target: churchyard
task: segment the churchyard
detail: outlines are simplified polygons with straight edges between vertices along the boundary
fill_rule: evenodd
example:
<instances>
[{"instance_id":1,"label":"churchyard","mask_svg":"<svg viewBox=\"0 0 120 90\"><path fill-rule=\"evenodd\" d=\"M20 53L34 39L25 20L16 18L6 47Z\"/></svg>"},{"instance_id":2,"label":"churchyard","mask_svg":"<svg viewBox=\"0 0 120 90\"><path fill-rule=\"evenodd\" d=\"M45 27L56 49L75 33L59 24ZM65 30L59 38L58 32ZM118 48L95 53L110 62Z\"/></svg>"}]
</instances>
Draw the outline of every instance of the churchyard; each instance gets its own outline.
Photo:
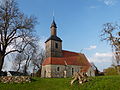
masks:
<instances>
[{"instance_id":1,"label":"churchyard","mask_svg":"<svg viewBox=\"0 0 120 90\"><path fill-rule=\"evenodd\" d=\"M69 78L42 78L36 77L38 78L32 78L32 82L30 83L18 83L20 84L15 83L3 84L5 83L0 83L0 90L120 90L120 76L98 76L100 77L96 77L92 78L92 80L88 82L84 83L81 85L79 85L77 81L72 85L70 85L70 81L73 79Z\"/></svg>"}]
</instances>

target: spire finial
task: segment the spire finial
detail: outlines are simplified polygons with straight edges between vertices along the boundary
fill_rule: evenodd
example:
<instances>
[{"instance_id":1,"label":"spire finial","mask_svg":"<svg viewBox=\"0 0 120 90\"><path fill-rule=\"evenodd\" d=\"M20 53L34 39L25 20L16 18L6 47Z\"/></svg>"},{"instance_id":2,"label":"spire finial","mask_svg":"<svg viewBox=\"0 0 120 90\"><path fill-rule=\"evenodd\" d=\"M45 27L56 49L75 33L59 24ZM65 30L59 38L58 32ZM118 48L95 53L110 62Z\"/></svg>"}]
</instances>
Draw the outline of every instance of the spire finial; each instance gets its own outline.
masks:
<instances>
[{"instance_id":1,"label":"spire finial","mask_svg":"<svg viewBox=\"0 0 120 90\"><path fill-rule=\"evenodd\" d=\"M55 20L54 11L53 9L53 20Z\"/></svg>"},{"instance_id":2,"label":"spire finial","mask_svg":"<svg viewBox=\"0 0 120 90\"><path fill-rule=\"evenodd\" d=\"M53 21L51 25L51 27L53 27L57 28L55 21L54 10L53 11Z\"/></svg>"}]
</instances>

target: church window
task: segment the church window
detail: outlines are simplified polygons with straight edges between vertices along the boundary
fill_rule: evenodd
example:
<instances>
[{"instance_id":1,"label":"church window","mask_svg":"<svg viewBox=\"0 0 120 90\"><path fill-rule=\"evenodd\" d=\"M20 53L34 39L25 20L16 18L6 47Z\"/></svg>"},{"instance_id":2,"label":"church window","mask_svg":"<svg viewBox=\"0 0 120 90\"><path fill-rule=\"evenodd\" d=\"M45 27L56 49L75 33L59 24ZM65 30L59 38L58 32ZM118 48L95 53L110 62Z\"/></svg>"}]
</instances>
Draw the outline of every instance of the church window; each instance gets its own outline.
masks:
<instances>
[{"instance_id":1,"label":"church window","mask_svg":"<svg viewBox=\"0 0 120 90\"><path fill-rule=\"evenodd\" d=\"M74 73L74 68L72 68L72 76Z\"/></svg>"},{"instance_id":2,"label":"church window","mask_svg":"<svg viewBox=\"0 0 120 90\"><path fill-rule=\"evenodd\" d=\"M90 70L90 76L92 76L92 72Z\"/></svg>"},{"instance_id":3,"label":"church window","mask_svg":"<svg viewBox=\"0 0 120 90\"><path fill-rule=\"evenodd\" d=\"M58 48L58 43L55 43L55 48Z\"/></svg>"},{"instance_id":4,"label":"church window","mask_svg":"<svg viewBox=\"0 0 120 90\"><path fill-rule=\"evenodd\" d=\"M46 77L46 71L44 71L44 77Z\"/></svg>"},{"instance_id":5,"label":"church window","mask_svg":"<svg viewBox=\"0 0 120 90\"><path fill-rule=\"evenodd\" d=\"M60 69L60 67L57 67L57 71L61 70Z\"/></svg>"}]
</instances>

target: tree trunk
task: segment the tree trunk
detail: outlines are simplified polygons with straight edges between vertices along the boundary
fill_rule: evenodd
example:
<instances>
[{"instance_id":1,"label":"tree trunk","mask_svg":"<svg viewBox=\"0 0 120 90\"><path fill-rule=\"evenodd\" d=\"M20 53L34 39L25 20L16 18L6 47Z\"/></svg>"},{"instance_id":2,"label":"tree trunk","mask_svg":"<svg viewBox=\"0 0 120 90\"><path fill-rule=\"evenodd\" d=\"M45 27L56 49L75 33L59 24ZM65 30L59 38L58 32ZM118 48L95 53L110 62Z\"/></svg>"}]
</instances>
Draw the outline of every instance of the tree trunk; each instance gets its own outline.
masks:
<instances>
[{"instance_id":1,"label":"tree trunk","mask_svg":"<svg viewBox=\"0 0 120 90\"><path fill-rule=\"evenodd\" d=\"M2 71L2 69L4 62L4 57L2 53L0 51L0 71Z\"/></svg>"},{"instance_id":2,"label":"tree trunk","mask_svg":"<svg viewBox=\"0 0 120 90\"><path fill-rule=\"evenodd\" d=\"M20 69L20 66L21 64L20 62L17 70L17 73Z\"/></svg>"},{"instance_id":3,"label":"tree trunk","mask_svg":"<svg viewBox=\"0 0 120 90\"><path fill-rule=\"evenodd\" d=\"M27 66L25 64L23 72L26 76L27 74Z\"/></svg>"}]
</instances>

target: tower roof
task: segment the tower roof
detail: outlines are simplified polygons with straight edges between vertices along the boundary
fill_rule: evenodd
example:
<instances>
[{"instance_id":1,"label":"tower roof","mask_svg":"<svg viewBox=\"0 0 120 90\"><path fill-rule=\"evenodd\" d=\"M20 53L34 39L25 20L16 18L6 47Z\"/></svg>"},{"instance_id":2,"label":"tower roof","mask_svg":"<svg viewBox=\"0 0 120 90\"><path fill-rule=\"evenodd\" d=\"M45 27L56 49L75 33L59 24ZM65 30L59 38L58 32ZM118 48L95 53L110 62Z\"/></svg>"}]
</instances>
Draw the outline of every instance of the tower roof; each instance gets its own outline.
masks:
<instances>
[{"instance_id":1,"label":"tower roof","mask_svg":"<svg viewBox=\"0 0 120 90\"><path fill-rule=\"evenodd\" d=\"M54 18L53 21L51 25L51 29L53 27L57 28Z\"/></svg>"},{"instance_id":2,"label":"tower roof","mask_svg":"<svg viewBox=\"0 0 120 90\"><path fill-rule=\"evenodd\" d=\"M50 40L53 40L62 42L62 41L59 37L55 36L51 35L53 36L50 36L45 42L45 43Z\"/></svg>"}]
</instances>

